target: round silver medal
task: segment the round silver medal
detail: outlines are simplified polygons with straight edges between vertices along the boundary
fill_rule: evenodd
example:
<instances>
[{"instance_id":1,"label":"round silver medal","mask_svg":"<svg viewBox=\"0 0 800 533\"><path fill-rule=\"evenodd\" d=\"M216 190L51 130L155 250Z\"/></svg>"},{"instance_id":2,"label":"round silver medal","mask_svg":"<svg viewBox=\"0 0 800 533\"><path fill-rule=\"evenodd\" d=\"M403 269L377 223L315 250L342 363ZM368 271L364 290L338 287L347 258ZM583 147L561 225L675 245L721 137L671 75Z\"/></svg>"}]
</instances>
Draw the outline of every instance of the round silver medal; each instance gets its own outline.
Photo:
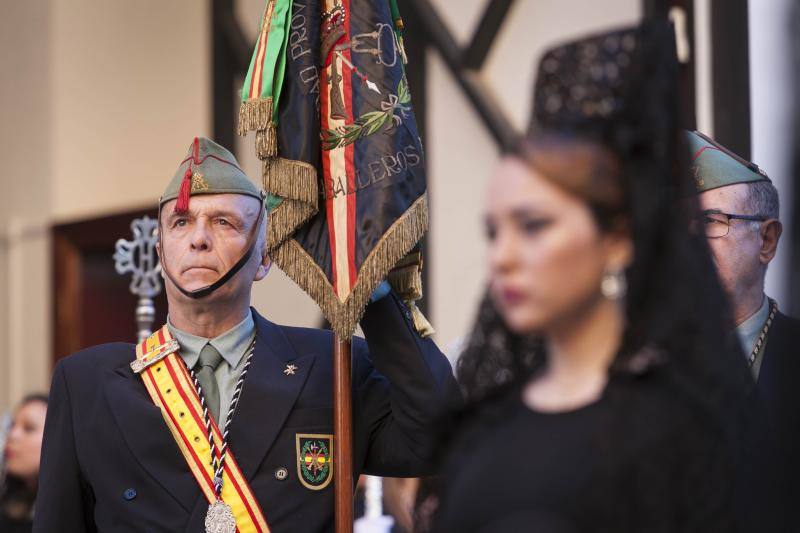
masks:
<instances>
[{"instance_id":1,"label":"round silver medal","mask_svg":"<svg viewBox=\"0 0 800 533\"><path fill-rule=\"evenodd\" d=\"M235 533L236 529L236 522L231 509L230 505L220 500L217 500L209 506L204 524L206 533Z\"/></svg>"}]
</instances>

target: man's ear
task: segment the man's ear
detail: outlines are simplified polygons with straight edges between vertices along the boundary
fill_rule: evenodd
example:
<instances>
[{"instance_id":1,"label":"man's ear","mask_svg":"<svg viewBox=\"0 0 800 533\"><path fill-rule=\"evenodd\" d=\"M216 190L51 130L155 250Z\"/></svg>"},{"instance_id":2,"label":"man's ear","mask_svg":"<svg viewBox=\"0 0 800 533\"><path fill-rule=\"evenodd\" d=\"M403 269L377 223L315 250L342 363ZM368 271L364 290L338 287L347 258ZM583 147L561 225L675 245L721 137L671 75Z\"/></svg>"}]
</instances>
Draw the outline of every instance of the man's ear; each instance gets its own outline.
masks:
<instances>
[{"instance_id":1,"label":"man's ear","mask_svg":"<svg viewBox=\"0 0 800 533\"><path fill-rule=\"evenodd\" d=\"M782 231L782 223L776 219L768 219L761 224L759 231L759 235L761 239L761 247L759 257L761 263L765 266L769 264L776 254L779 241Z\"/></svg>"},{"instance_id":2,"label":"man's ear","mask_svg":"<svg viewBox=\"0 0 800 533\"><path fill-rule=\"evenodd\" d=\"M263 279L269 272L271 268L272 264L271 260L268 255L265 247L262 253L261 261L257 270L254 277L254 281L259 281Z\"/></svg>"},{"instance_id":3,"label":"man's ear","mask_svg":"<svg viewBox=\"0 0 800 533\"><path fill-rule=\"evenodd\" d=\"M155 245L159 265L161 265L160 274L162 278L166 279L166 276L164 272L164 268L162 260L161 249L161 244L160 237L156 242L156 247Z\"/></svg>"}]
</instances>

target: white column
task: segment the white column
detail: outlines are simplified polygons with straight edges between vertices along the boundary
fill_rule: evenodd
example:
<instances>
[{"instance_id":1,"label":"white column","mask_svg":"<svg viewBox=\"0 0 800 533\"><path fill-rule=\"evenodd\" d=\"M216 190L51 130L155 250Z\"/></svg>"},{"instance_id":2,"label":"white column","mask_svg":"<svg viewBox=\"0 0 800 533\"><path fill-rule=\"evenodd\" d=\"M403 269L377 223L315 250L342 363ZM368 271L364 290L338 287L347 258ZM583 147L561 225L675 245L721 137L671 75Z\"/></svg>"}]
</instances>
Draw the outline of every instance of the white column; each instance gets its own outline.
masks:
<instances>
[{"instance_id":1,"label":"white column","mask_svg":"<svg viewBox=\"0 0 800 533\"><path fill-rule=\"evenodd\" d=\"M51 341L51 314L52 306L50 241L46 223L42 220L35 221L13 218L8 221L6 237L6 285L4 305L7 305L6 328L3 346L7 371L3 385L9 408L22 399L25 395L36 392L47 392L49 385L52 348Z\"/></svg>"},{"instance_id":2,"label":"white column","mask_svg":"<svg viewBox=\"0 0 800 533\"><path fill-rule=\"evenodd\" d=\"M713 138L714 134L713 119L713 94L711 49L712 45L711 34L711 0L695 0L694 7L694 49L696 101L696 120L697 130Z\"/></svg>"},{"instance_id":3,"label":"white column","mask_svg":"<svg viewBox=\"0 0 800 533\"><path fill-rule=\"evenodd\" d=\"M790 211L789 200L792 194L793 170L791 166L793 138L793 107L795 91L792 68L792 37L790 32L793 0L750 0L749 5L749 32L752 160L767 172L778 190L781 198L781 219L784 223L784 232L781 242L786 243L791 239L789 223L793 215ZM779 245L778 254L771 264L766 278L766 293L775 298L785 309L788 286L789 260L787 245Z\"/></svg>"}]
</instances>

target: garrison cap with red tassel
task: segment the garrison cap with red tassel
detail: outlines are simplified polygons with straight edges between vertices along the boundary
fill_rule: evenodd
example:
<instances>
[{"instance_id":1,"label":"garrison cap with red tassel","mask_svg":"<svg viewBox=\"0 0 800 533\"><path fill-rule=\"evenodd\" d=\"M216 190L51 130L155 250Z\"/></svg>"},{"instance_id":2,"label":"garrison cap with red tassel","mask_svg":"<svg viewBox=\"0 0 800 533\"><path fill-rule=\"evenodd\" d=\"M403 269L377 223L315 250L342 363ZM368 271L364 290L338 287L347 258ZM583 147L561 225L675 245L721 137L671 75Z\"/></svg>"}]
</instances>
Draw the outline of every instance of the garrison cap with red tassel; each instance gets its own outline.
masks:
<instances>
[{"instance_id":1,"label":"garrison cap with red tassel","mask_svg":"<svg viewBox=\"0 0 800 533\"><path fill-rule=\"evenodd\" d=\"M404 68L405 56L401 34L402 24L395 0L268 0L250 67L242 93L239 133L256 130L256 152L263 162L264 189L281 200L270 214L268 244L273 261L317 302L336 333L345 338L352 334L374 289L385 278L411 306L417 328L425 336L433 330L412 302L421 296L421 258L416 246L428 227L425 165Z\"/></svg>"},{"instance_id":2,"label":"garrison cap with red tassel","mask_svg":"<svg viewBox=\"0 0 800 533\"><path fill-rule=\"evenodd\" d=\"M235 194L249 196L259 200L266 210L270 210L272 198L268 196L253 183L241 169L234 156L225 148L204 137L195 137L186 156L181 162L175 174L168 184L159 202L159 225L161 221L161 211L168 202L175 200L174 212L180 214L190 210L190 200L192 196L207 194ZM247 262L254 252L258 238L258 232L266 211L260 210L256 223L248 238L248 245L238 261L226 272L215 281L207 286L191 290L182 287L176 278L167 270L163 247L160 254L163 273L180 292L191 298L197 299L206 297L227 283Z\"/></svg>"},{"instance_id":3,"label":"garrison cap with red tassel","mask_svg":"<svg viewBox=\"0 0 800 533\"><path fill-rule=\"evenodd\" d=\"M685 135L690 148L691 160L690 169L693 174L698 192L704 192L709 190L734 184L764 181L771 181L767 174L755 164L744 159L704 134L696 131L686 131Z\"/></svg>"},{"instance_id":4,"label":"garrison cap with red tassel","mask_svg":"<svg viewBox=\"0 0 800 533\"><path fill-rule=\"evenodd\" d=\"M175 174L168 184L159 202L159 208L171 200L178 199L173 209L180 213L188 211L190 196L201 194L241 194L263 200L263 193L247 176L241 169L235 157L225 148L205 137L195 137L185 157L181 162Z\"/></svg>"}]
</instances>

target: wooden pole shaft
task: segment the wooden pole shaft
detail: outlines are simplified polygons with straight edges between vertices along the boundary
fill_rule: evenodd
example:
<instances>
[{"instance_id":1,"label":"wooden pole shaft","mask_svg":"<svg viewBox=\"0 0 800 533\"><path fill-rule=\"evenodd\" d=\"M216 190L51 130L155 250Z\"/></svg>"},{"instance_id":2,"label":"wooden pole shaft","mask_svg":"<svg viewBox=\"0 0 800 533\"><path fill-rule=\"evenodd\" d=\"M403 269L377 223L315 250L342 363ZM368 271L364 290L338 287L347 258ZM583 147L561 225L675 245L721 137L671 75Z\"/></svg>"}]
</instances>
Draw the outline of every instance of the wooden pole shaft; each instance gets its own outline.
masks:
<instances>
[{"instance_id":1,"label":"wooden pole shaft","mask_svg":"<svg viewBox=\"0 0 800 533\"><path fill-rule=\"evenodd\" d=\"M333 464L335 499L335 533L353 533L353 488L354 487L352 457L352 418L351 375L351 339L343 340L336 336L334 342L333 381L333 409L334 427Z\"/></svg>"}]
</instances>

